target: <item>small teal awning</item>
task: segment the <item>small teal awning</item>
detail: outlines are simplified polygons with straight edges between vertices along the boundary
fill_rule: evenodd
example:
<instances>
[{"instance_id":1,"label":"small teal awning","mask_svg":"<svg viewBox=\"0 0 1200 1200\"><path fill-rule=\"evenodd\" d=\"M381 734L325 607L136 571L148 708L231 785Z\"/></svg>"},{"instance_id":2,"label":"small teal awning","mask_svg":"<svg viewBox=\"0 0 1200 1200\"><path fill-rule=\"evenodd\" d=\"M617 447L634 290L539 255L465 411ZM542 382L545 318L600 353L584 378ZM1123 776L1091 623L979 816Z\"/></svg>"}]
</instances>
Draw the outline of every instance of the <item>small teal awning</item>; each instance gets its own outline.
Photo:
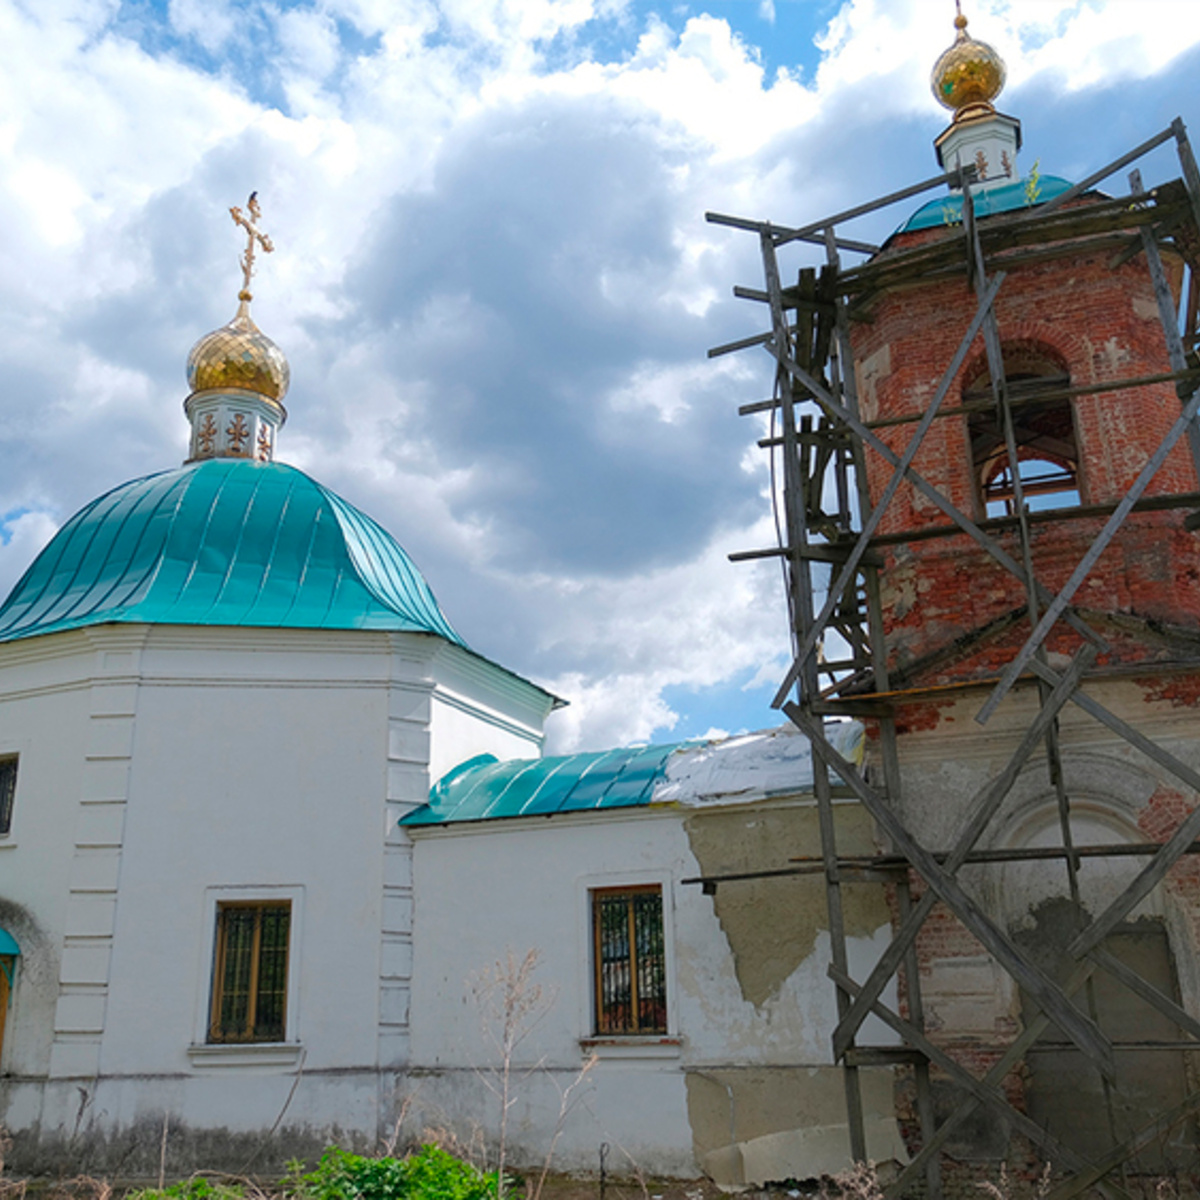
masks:
<instances>
[{"instance_id":1,"label":"small teal awning","mask_svg":"<svg viewBox=\"0 0 1200 1200\"><path fill-rule=\"evenodd\" d=\"M14 980L14 964L12 959L20 955L20 948L14 937L4 929L0 927L0 970L7 979L10 990L9 999L11 1003L11 991Z\"/></svg>"}]
</instances>

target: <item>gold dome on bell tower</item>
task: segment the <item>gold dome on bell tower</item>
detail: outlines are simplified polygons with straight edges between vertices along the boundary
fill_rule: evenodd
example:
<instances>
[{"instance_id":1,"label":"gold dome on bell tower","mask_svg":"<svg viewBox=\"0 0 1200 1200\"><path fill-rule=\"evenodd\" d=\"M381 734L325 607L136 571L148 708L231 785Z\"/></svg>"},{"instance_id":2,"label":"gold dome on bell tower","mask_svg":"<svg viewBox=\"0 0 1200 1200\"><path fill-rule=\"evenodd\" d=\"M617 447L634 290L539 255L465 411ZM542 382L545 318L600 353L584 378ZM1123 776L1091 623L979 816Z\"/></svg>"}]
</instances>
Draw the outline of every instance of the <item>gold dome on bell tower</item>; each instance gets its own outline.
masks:
<instances>
[{"instance_id":1,"label":"gold dome on bell tower","mask_svg":"<svg viewBox=\"0 0 1200 1200\"><path fill-rule=\"evenodd\" d=\"M954 24L957 32L955 42L938 58L931 73L931 88L938 102L955 113L955 122L995 112L992 103L1002 90L1006 79L1006 67L1000 55L988 44L973 39L966 32L968 21L956 3L957 13Z\"/></svg>"},{"instance_id":2,"label":"gold dome on bell tower","mask_svg":"<svg viewBox=\"0 0 1200 1200\"><path fill-rule=\"evenodd\" d=\"M276 434L287 418L282 402L289 386L290 368L282 351L255 323L250 314L250 285L257 248L268 254L275 250L270 238L257 227L261 214L256 192L250 195L246 212L236 205L229 210L235 223L247 233L247 245L240 259L243 276L238 309L231 322L197 340L187 357L187 375L190 392L184 407L192 426L189 462L216 457L250 458L265 461L273 460Z\"/></svg>"}]
</instances>

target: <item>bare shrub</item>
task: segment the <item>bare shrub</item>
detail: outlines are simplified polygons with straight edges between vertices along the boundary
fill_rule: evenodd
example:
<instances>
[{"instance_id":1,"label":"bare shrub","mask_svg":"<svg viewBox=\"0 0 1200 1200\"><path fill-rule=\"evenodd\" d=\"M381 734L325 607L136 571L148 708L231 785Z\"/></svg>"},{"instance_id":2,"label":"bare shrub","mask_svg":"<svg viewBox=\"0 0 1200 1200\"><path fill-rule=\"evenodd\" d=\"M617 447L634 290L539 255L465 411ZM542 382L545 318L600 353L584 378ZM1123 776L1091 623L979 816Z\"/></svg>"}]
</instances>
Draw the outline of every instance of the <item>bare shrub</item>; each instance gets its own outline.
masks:
<instances>
[{"instance_id":1,"label":"bare shrub","mask_svg":"<svg viewBox=\"0 0 1200 1200\"><path fill-rule=\"evenodd\" d=\"M496 1098L499 1106L498 1155L498 1198L503 1200L507 1159L509 1115L517 1100L516 1083L527 1078L543 1064L541 1060L514 1075L516 1053L550 1009L556 997L532 979L541 954L533 947L520 958L509 948L504 957L478 973L471 981L471 990L480 1009L485 1039L493 1045L499 1059L495 1065L478 1070L477 1074L484 1085Z\"/></svg>"}]
</instances>

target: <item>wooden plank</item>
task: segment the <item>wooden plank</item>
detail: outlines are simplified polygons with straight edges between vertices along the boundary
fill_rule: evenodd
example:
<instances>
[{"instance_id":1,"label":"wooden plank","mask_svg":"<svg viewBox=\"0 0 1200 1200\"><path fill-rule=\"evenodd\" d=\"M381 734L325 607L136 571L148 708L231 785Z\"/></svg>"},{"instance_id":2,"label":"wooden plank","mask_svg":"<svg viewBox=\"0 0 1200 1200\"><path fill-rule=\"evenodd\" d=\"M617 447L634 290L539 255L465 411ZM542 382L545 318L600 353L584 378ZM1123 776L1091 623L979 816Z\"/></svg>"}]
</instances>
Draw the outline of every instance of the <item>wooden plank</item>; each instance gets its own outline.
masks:
<instances>
[{"instance_id":1,"label":"wooden plank","mask_svg":"<svg viewBox=\"0 0 1200 1200\"><path fill-rule=\"evenodd\" d=\"M941 898L954 914L1055 1022L1110 1078L1113 1072L1110 1044L1094 1023L1073 1007L1045 974L1025 960L1013 944L959 884L954 874L1004 799L1028 757L1075 688L1083 671L1096 656L1093 647L1084 646L1029 728L1004 773L984 791L956 845L954 856L943 865L910 835L896 812L862 779L860 773L830 746L819 723L794 704L785 705L787 715L811 740L816 758L835 770L930 887L913 909L913 918L901 926L834 1034L834 1059L844 1053L853 1034L900 963L904 953L937 898Z\"/></svg>"},{"instance_id":2,"label":"wooden plank","mask_svg":"<svg viewBox=\"0 0 1200 1200\"><path fill-rule=\"evenodd\" d=\"M1178 136L1174 125L1142 143L1133 149L1044 204L1040 209L1043 214L1049 213L1069 202L1171 138Z\"/></svg>"},{"instance_id":3,"label":"wooden plank","mask_svg":"<svg viewBox=\"0 0 1200 1200\"><path fill-rule=\"evenodd\" d=\"M910 1183L914 1182L931 1157L935 1156L953 1133L982 1103L973 1097L968 1097L965 1102L956 1108L904 1168L894 1183L885 1190L886 1200L896 1200ZM985 1087L999 1088L1008 1074L1024 1057L1027 1051L1051 1024L1045 1014L1038 1014L980 1080ZM1073 995L1082 988L1096 968L1090 961L1078 966L1063 987L1067 995ZM1110 1200L1130 1200L1128 1194L1112 1181L1100 1180L1096 1186Z\"/></svg>"},{"instance_id":4,"label":"wooden plank","mask_svg":"<svg viewBox=\"0 0 1200 1200\"><path fill-rule=\"evenodd\" d=\"M1184 183L1197 230L1200 234L1200 174L1183 120L1177 116L1173 121L1170 128L1177 144L1177 152L1183 174Z\"/></svg>"},{"instance_id":5,"label":"wooden plank","mask_svg":"<svg viewBox=\"0 0 1200 1200\"><path fill-rule=\"evenodd\" d=\"M761 345L771 340L773 333L768 332L710 348L707 352L707 357L711 359L744 349Z\"/></svg>"},{"instance_id":6,"label":"wooden plank","mask_svg":"<svg viewBox=\"0 0 1200 1200\"><path fill-rule=\"evenodd\" d=\"M1189 1094L1185 1099L1144 1126L1131 1138L1114 1149L1097 1163L1077 1173L1072 1179L1065 1181L1050 1191L1045 1200L1070 1200L1095 1184L1106 1174L1126 1162L1142 1149L1164 1136L1176 1125L1200 1108L1200 1089Z\"/></svg>"},{"instance_id":7,"label":"wooden plank","mask_svg":"<svg viewBox=\"0 0 1200 1200\"><path fill-rule=\"evenodd\" d=\"M892 475L872 511L863 523L853 550L829 588L826 600L814 622L807 630L799 631L803 639L794 659L799 662L812 652L843 592L853 581L855 572L866 554L872 537L904 480L946 396L986 320L1005 277L1001 273L979 295L975 316L963 336L922 418L899 460L894 466ZM777 708L790 688L794 677L791 672L778 692L773 703Z\"/></svg>"},{"instance_id":8,"label":"wooden plank","mask_svg":"<svg viewBox=\"0 0 1200 1200\"><path fill-rule=\"evenodd\" d=\"M772 346L766 347L786 371L805 385L830 418L847 426L868 446L894 467L900 462L899 456L876 435L866 428L857 415L841 404L816 380L797 365L792 357ZM908 480L964 532L970 536L997 562L1020 579L1024 569L993 539L984 534L975 522L962 513L951 501L910 466L905 473ZM1069 613L1064 619L1089 642L1104 642L1087 626ZM1039 584L1039 595L1048 600L1051 594ZM797 676L789 671L793 683Z\"/></svg>"},{"instance_id":9,"label":"wooden plank","mask_svg":"<svg viewBox=\"0 0 1200 1200\"><path fill-rule=\"evenodd\" d=\"M1068 949L1076 958L1091 951L1158 884L1172 865L1188 850L1200 835L1200 808L1196 808L1177 828L1173 835L1159 847L1151 861L1103 913L1084 930ZM1193 790L1200 791L1200 774L1100 704L1080 689L1070 697L1073 702L1123 738L1153 761L1164 767ZM1045 664L1034 662L1033 671L1049 681L1058 678L1055 672Z\"/></svg>"},{"instance_id":10,"label":"wooden plank","mask_svg":"<svg viewBox=\"0 0 1200 1200\"><path fill-rule=\"evenodd\" d=\"M1096 1169L1081 1156L1060 1143L1046 1130L1010 1105L1000 1092L985 1085L911 1024L881 1002L875 1001L870 1011L948 1075L974 1099L990 1108L1034 1145L1046 1152L1053 1162L1060 1163L1069 1170L1087 1171ZM858 985L832 964L827 971L838 985L852 991L858 991ZM1102 1170L1094 1178L1098 1178L1107 1172Z\"/></svg>"},{"instance_id":11,"label":"wooden plank","mask_svg":"<svg viewBox=\"0 0 1200 1200\"><path fill-rule=\"evenodd\" d=\"M789 545L800 551L808 545L807 453L803 459L796 454L794 414L789 402L795 383L781 366L777 366L777 384L783 403L784 436L794 441L784 446L784 506ZM842 899L836 866L836 839L828 770L813 770L813 789L816 800L826 878L825 894L832 959L845 968L848 960ZM857 1067L846 1063L842 1072L851 1156L858 1161L866 1158L866 1138L860 1079ZM808 563L800 559L790 564L790 613L795 627L812 623L814 605L811 569ZM777 332L772 344L786 350L786 338L775 245L771 237L764 232L760 237L765 276L772 299L773 326ZM819 688L819 665L814 654L803 663L805 693L813 696ZM836 998L840 1013L849 1006L849 998L840 991ZM811 350L811 343L805 347L805 355ZM815 289L815 277L809 276Z\"/></svg>"},{"instance_id":12,"label":"wooden plank","mask_svg":"<svg viewBox=\"0 0 1200 1200\"><path fill-rule=\"evenodd\" d=\"M1200 1039L1200 1022L1194 1018L1162 992L1144 979L1101 946L1095 946L1087 953L1090 959L1182 1029L1191 1033L1194 1038ZM1200 1051L1200 1040L1193 1046Z\"/></svg>"},{"instance_id":13,"label":"wooden plank","mask_svg":"<svg viewBox=\"0 0 1200 1200\"><path fill-rule=\"evenodd\" d=\"M1173 371L1107 381L1103 383L1041 390L1034 395L1021 396L1021 383L1010 383L1010 403L1016 408L1050 400L1093 396L1162 383L1200 383L1200 368L1189 368L1181 373ZM992 402L990 396L972 399L972 395L979 397L978 392L965 394L963 405L941 408L939 420L987 410ZM922 414L914 413L900 416L881 418L864 422L865 427L872 430L919 422ZM767 411L779 406L776 400L765 400L739 406L738 413L744 415Z\"/></svg>"},{"instance_id":14,"label":"wooden plank","mask_svg":"<svg viewBox=\"0 0 1200 1200\"><path fill-rule=\"evenodd\" d=\"M1009 261L1022 261L1024 248L1032 255L1052 257L1083 252L1105 251L1124 246L1127 239L1117 236L1172 217L1181 210L1186 211L1187 196L1158 188L1165 201L1146 207L1134 207L1128 198L1092 204L1083 210L1046 219L1037 211L1015 223L1003 224L1003 218L989 218L988 226L979 232L988 257L1012 252ZM839 288L849 295L867 288L893 287L957 265L964 269L970 262L957 236L907 250L889 250L877 259L845 272L839 280Z\"/></svg>"},{"instance_id":15,"label":"wooden plank","mask_svg":"<svg viewBox=\"0 0 1200 1200\"><path fill-rule=\"evenodd\" d=\"M1179 330L1179 318L1158 247L1156 242L1144 228L1141 236L1169 358L1172 369L1177 372L1187 371L1188 363ZM1200 421L1195 420L1188 427L1187 432L1194 469L1200 479ZM1135 170L1130 177L1132 192L1136 195L1142 191L1141 173ZM1190 398L1191 390L1182 399Z\"/></svg>"},{"instance_id":16,"label":"wooden plank","mask_svg":"<svg viewBox=\"0 0 1200 1200\"><path fill-rule=\"evenodd\" d=\"M773 229L782 231L783 227L775 226L771 223L736 217L730 215L707 212L705 216L707 222L714 224L756 232ZM871 243L846 238L838 237L837 242L840 248L870 255L878 252L880 247ZM792 235L788 240L796 240L818 245L823 244L824 239L818 235L806 233Z\"/></svg>"},{"instance_id":17,"label":"wooden plank","mask_svg":"<svg viewBox=\"0 0 1200 1200\"><path fill-rule=\"evenodd\" d=\"M1029 513L1030 524L1071 522L1109 515L1117 509L1118 501L1070 508L1035 511ZM962 535L962 529L956 526L939 525L874 537L872 546L880 547ZM1168 511L1195 507L1200 504L1200 492L1141 498L1133 507L1134 512ZM981 520L978 524L982 531L1001 531L1015 525L1015 518L1005 516Z\"/></svg>"},{"instance_id":18,"label":"wooden plank","mask_svg":"<svg viewBox=\"0 0 1200 1200\"><path fill-rule=\"evenodd\" d=\"M923 1055L914 1064L913 1069L917 1095L918 1118L923 1143L928 1143L935 1136L937 1125L928 1059ZM910 943L904 959L905 982L910 1022L923 1035L926 1031L919 964L915 943ZM895 883L895 891L900 919L905 920L911 915L912 905L911 890L907 872ZM931 1198L941 1195L941 1179L940 1160L932 1155L926 1167L926 1187Z\"/></svg>"},{"instance_id":19,"label":"wooden plank","mask_svg":"<svg viewBox=\"0 0 1200 1200\"><path fill-rule=\"evenodd\" d=\"M789 288L782 291L785 309L803 308L812 311L833 313L834 307L833 302L812 297L806 298L797 294L796 289ZM768 304L770 300L767 292L738 285L733 288L735 298L751 300Z\"/></svg>"},{"instance_id":20,"label":"wooden plank","mask_svg":"<svg viewBox=\"0 0 1200 1200\"><path fill-rule=\"evenodd\" d=\"M784 547L773 547L746 551L732 552L727 556L729 561L736 562L776 557L786 557L790 554L794 554L802 560L837 565L845 562L851 548L847 546L810 544L797 551ZM864 559L871 565L882 566L882 557L876 554L867 554Z\"/></svg>"},{"instance_id":21,"label":"wooden plank","mask_svg":"<svg viewBox=\"0 0 1200 1200\"><path fill-rule=\"evenodd\" d=\"M837 225L940 186L957 184L962 177L972 179L977 175L973 166L934 177L800 228L790 228L708 212L704 216L708 222L772 235L776 246L798 240L824 242L824 231L831 230ZM844 239L836 238L839 249L844 245Z\"/></svg>"},{"instance_id":22,"label":"wooden plank","mask_svg":"<svg viewBox=\"0 0 1200 1200\"><path fill-rule=\"evenodd\" d=\"M1064 614L1071 599L1109 544L1133 506L1161 467L1167 456L1195 418L1200 406L1200 390L1189 399L1179 416L1075 569L1021 649L1006 668L991 695L974 719L980 724L986 724L1053 626Z\"/></svg>"}]
</instances>

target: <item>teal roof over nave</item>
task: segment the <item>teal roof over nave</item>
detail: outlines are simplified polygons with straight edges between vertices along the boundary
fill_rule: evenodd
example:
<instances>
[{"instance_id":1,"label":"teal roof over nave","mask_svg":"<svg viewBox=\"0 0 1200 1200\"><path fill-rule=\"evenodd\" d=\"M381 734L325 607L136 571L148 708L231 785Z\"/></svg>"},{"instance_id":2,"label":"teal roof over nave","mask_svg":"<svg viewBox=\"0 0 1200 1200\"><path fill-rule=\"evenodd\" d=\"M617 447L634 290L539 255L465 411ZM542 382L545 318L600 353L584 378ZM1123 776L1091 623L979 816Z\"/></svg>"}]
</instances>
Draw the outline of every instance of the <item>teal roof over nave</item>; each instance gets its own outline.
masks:
<instances>
[{"instance_id":1,"label":"teal roof over nave","mask_svg":"<svg viewBox=\"0 0 1200 1200\"><path fill-rule=\"evenodd\" d=\"M0 642L110 622L193 625L423 632L466 646L442 613L426 581L402 547L378 523L299 470L279 463L217 458L125 483L88 504L63 526L22 577L0 609Z\"/></svg>"},{"instance_id":2,"label":"teal roof over nave","mask_svg":"<svg viewBox=\"0 0 1200 1200\"><path fill-rule=\"evenodd\" d=\"M463 762L434 785L427 803L401 819L403 826L440 825L518 817L644 806L650 804L656 784L665 779L667 761L683 743L634 747L525 760L500 761L488 753Z\"/></svg>"}]
</instances>

